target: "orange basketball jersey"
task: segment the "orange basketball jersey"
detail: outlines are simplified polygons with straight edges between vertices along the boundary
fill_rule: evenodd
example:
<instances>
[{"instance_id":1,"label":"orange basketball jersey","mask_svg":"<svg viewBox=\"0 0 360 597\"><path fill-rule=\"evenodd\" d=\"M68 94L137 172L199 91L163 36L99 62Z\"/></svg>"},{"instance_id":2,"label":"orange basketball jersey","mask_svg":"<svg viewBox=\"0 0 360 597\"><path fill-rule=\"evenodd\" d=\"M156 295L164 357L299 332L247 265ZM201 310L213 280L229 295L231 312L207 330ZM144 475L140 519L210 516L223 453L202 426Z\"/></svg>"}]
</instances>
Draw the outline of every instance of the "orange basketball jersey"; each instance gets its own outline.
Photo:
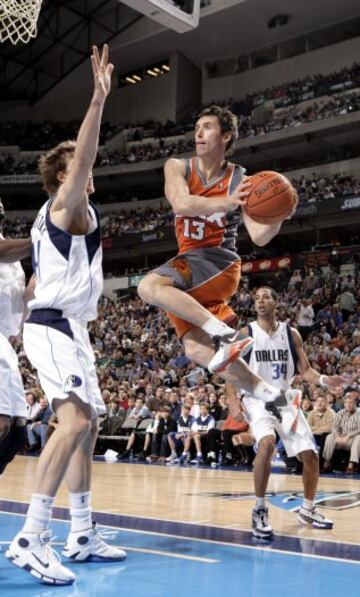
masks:
<instances>
[{"instance_id":1,"label":"orange basketball jersey","mask_svg":"<svg viewBox=\"0 0 360 597\"><path fill-rule=\"evenodd\" d=\"M236 237L238 227L242 221L241 210L227 213L220 212L207 216L176 216L175 223L176 236L180 254L190 250L206 247L222 247L236 252ZM245 171L241 166L226 161L224 168L224 172L217 178L207 182L203 178L198 166L198 157L193 157L186 160L186 178L191 194L208 197L210 202L212 197L227 196L231 195L241 180Z\"/></svg>"}]
</instances>

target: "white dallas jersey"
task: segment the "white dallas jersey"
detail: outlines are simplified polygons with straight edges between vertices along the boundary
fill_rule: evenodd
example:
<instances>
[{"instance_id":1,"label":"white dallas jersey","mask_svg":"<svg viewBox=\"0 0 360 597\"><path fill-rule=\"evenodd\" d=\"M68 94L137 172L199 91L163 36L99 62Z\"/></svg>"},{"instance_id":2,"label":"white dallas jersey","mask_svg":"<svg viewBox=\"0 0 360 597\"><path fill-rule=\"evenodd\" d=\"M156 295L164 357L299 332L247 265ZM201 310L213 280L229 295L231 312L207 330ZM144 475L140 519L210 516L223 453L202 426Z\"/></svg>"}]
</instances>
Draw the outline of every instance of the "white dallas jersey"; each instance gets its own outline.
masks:
<instances>
[{"instance_id":1,"label":"white dallas jersey","mask_svg":"<svg viewBox=\"0 0 360 597\"><path fill-rule=\"evenodd\" d=\"M0 263L0 332L7 338L18 335L23 314L24 306L25 274L19 261L12 263ZM4 238L0 233L0 239Z\"/></svg>"},{"instance_id":2,"label":"white dallas jersey","mask_svg":"<svg viewBox=\"0 0 360 597\"><path fill-rule=\"evenodd\" d=\"M96 319L97 315L97 304L103 288L102 255L99 214L93 205L89 203L88 214L89 227L87 235L72 235L54 225L50 220L49 208L55 197L51 197L44 205L39 212L31 231L33 268L36 276L35 298L29 302L29 306L32 311L36 309L57 309L62 311L63 317L68 317L84 322Z\"/></svg>"},{"instance_id":3,"label":"white dallas jersey","mask_svg":"<svg viewBox=\"0 0 360 597\"><path fill-rule=\"evenodd\" d=\"M248 325L249 335L253 336L254 342L250 351L244 358L253 372L257 374L269 383L282 390L288 389L297 370L297 355L291 332L290 326L284 322L277 322L277 330L270 336L259 326L257 322L253 322Z\"/></svg>"}]
</instances>

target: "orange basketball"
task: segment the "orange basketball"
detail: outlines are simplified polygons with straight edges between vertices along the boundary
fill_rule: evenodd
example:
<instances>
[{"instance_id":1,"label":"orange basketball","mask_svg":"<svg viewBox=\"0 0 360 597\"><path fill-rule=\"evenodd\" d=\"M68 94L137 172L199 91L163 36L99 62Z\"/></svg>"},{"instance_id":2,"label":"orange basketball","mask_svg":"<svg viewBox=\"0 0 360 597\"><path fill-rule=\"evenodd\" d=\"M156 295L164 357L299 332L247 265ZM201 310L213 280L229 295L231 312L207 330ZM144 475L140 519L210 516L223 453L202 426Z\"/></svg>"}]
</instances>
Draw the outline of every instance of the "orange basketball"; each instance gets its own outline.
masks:
<instances>
[{"instance_id":1,"label":"orange basketball","mask_svg":"<svg viewBox=\"0 0 360 597\"><path fill-rule=\"evenodd\" d=\"M249 177L249 182L252 182L251 193L244 208L247 215L257 222L264 224L274 224L282 221L292 213L297 204L298 200L297 192L287 178L281 174L273 171L263 171Z\"/></svg>"}]
</instances>

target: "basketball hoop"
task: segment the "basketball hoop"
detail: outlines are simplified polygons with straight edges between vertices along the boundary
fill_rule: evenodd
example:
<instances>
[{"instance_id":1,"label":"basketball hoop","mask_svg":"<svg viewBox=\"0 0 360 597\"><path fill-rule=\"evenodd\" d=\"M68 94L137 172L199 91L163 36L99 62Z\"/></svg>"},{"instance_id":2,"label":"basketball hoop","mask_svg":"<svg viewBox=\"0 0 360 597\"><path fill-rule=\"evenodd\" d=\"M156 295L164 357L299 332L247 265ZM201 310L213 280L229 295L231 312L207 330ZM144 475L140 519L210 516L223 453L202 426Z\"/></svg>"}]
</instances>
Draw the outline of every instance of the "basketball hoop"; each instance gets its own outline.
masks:
<instances>
[{"instance_id":1,"label":"basketball hoop","mask_svg":"<svg viewBox=\"0 0 360 597\"><path fill-rule=\"evenodd\" d=\"M24 43L28 42L37 35L37 23L41 7L42 0L0 0L0 42L4 42L8 40L13 44L17 44L19 40Z\"/></svg>"}]
</instances>

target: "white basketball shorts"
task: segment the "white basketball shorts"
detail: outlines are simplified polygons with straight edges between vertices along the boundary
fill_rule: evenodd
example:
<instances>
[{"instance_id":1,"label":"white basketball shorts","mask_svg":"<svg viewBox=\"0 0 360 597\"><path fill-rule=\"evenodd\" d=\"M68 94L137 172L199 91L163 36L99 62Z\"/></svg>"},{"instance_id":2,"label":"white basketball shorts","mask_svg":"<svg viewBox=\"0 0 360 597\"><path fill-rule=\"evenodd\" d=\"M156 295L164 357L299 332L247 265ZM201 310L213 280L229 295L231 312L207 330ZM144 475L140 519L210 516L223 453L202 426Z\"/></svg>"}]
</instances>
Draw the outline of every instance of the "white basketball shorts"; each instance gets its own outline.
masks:
<instances>
[{"instance_id":1,"label":"white basketball shorts","mask_svg":"<svg viewBox=\"0 0 360 597\"><path fill-rule=\"evenodd\" d=\"M93 418L106 412L106 408L102 399L95 368L95 358L90 342L86 324L69 318L64 318L61 311L53 309L41 309L33 311L24 326L23 342L26 354L30 362L37 370L42 388L50 404L55 399L67 399L70 393L74 393L86 404L90 405Z\"/></svg>"},{"instance_id":2,"label":"white basketball shorts","mask_svg":"<svg viewBox=\"0 0 360 597\"><path fill-rule=\"evenodd\" d=\"M17 355L6 337L0 333L0 415L6 415L12 417L23 417L27 418L27 410L24 390L21 375L19 371Z\"/></svg>"},{"instance_id":3,"label":"white basketball shorts","mask_svg":"<svg viewBox=\"0 0 360 597\"><path fill-rule=\"evenodd\" d=\"M284 426L288 429L289 425L286 426L287 419L294 420L297 410L292 406L288 406L280 409L283 419L282 423L275 417L266 410L264 402L259 399L251 397L243 397L243 404L246 410L246 417L257 444L258 444L263 437L273 435L277 432L282 440L288 457L293 457L306 450L312 450L317 453L317 446L310 428L302 411L298 411L296 430L288 434L284 431Z\"/></svg>"}]
</instances>

